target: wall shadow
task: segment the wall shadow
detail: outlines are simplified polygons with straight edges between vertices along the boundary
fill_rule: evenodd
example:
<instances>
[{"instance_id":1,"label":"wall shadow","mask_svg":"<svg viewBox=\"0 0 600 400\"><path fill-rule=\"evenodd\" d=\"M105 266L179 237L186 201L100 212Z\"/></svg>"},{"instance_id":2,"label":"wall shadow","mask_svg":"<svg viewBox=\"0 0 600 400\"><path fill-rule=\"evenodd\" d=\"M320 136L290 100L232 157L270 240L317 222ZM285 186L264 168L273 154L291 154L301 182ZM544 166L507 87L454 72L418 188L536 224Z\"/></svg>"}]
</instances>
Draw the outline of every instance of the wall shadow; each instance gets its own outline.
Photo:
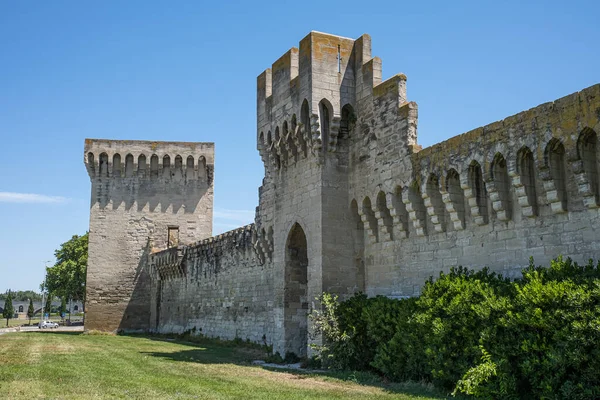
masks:
<instances>
[{"instance_id":1,"label":"wall shadow","mask_svg":"<svg viewBox=\"0 0 600 400\"><path fill-rule=\"evenodd\" d=\"M130 335L133 336L144 337L150 340L171 343L187 347L183 350L171 352L139 352L145 355L177 362L187 362L203 364L232 364L240 366L260 368L276 373L294 375L295 379L301 379L325 377L346 382L351 382L366 386L377 387L388 393L400 394L425 397L429 399L434 398L444 399L446 397L429 385L416 382L394 383L387 382L384 378L373 373L352 371L326 371L303 369L294 369L276 368L258 365L252 365L252 360L263 359L267 356L266 350L250 345L235 345L231 342L225 342L217 344L211 343L211 339L199 339L198 343L181 340L139 335Z\"/></svg>"}]
</instances>

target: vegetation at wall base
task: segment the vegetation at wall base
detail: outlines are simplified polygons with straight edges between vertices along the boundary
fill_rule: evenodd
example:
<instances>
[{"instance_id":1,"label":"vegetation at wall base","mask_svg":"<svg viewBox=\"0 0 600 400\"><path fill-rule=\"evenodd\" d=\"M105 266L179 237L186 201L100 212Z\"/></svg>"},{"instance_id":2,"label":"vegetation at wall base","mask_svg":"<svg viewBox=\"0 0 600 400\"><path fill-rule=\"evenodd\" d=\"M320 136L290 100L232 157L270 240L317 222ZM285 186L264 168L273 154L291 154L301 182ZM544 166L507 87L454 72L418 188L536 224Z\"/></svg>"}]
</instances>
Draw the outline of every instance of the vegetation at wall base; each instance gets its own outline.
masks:
<instances>
[{"instance_id":1,"label":"vegetation at wall base","mask_svg":"<svg viewBox=\"0 0 600 400\"><path fill-rule=\"evenodd\" d=\"M361 293L341 303L335 296L324 294L320 299L323 308L310 313L318 334L323 334L324 344L315 347L323 366L334 369L357 369L382 374L392 380L424 380L443 390L486 398L516 398L591 399L600 397L600 263L595 265L592 260L582 267L571 260L558 257L546 267L535 266L531 258L529 266L522 271L522 278L513 281L484 269L477 272L459 267L427 281L419 297L402 300L391 299L381 296L368 298Z\"/></svg>"}]
</instances>

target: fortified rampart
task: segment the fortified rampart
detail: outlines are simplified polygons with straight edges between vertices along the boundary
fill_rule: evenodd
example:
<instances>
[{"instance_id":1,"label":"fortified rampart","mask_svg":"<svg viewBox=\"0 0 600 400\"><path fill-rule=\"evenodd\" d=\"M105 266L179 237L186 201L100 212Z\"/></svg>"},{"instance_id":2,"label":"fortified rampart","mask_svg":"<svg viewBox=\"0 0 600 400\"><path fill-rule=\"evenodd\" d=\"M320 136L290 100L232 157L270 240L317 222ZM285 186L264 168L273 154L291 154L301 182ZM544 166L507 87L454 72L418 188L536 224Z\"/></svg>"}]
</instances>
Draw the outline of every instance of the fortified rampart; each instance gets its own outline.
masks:
<instances>
[{"instance_id":1,"label":"fortified rampart","mask_svg":"<svg viewBox=\"0 0 600 400\"><path fill-rule=\"evenodd\" d=\"M310 329L307 312L318 305L314 299L325 290L346 297L358 291L395 297L418 295L425 279L455 265L479 268L485 266L513 277L532 255L539 264L561 254L580 261L597 257L600 250L600 182L597 137L600 127L600 84L421 150L417 143L418 106L407 99L406 76L401 73L381 82L381 59L371 56L371 38L366 34L356 40L311 31L296 48L292 48L257 78L257 149L266 167L254 224L201 242L182 238L179 246L156 252L139 262L140 268L152 278L144 290L150 315L148 328L162 332L196 331L208 335L272 343L275 351L307 355Z\"/></svg>"},{"instance_id":2,"label":"fortified rampart","mask_svg":"<svg viewBox=\"0 0 600 400\"><path fill-rule=\"evenodd\" d=\"M210 336L217 336L228 339L239 337L247 338L255 342L263 343L263 335L271 339L274 320L272 312L273 304L273 278L272 264L261 263L254 247L253 237L254 232L253 225L249 225L187 246L176 247L150 255L151 272L155 286L151 292L159 295L152 300L152 320L155 324L154 329L159 332L181 332L191 330Z\"/></svg>"}]
</instances>

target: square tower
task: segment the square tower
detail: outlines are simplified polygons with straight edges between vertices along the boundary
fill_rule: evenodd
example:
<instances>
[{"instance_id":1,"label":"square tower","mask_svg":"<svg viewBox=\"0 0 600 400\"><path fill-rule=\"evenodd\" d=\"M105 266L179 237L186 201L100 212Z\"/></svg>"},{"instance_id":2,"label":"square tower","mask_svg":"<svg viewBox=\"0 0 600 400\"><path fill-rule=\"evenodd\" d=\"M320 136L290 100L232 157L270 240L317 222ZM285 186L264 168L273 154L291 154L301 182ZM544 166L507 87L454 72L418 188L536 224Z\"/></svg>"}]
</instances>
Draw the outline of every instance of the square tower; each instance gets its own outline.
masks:
<instances>
[{"instance_id":1,"label":"square tower","mask_svg":"<svg viewBox=\"0 0 600 400\"><path fill-rule=\"evenodd\" d=\"M151 302L152 292L146 259L153 250L191 243L212 236L214 157L214 143L126 141L86 139L84 156L85 164L91 180L90 224L86 292L86 311L85 328L105 331L132 330L144 331L150 328Z\"/></svg>"}]
</instances>

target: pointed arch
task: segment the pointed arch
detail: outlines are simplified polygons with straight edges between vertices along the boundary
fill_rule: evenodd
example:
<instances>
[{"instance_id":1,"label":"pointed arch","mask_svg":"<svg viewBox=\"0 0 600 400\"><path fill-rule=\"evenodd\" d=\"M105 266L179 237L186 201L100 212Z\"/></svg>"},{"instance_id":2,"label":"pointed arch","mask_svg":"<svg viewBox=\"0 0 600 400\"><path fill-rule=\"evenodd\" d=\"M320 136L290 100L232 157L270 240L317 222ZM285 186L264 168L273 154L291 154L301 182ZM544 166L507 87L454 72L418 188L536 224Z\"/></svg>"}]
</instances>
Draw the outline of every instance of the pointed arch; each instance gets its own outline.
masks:
<instances>
[{"instance_id":1,"label":"pointed arch","mask_svg":"<svg viewBox=\"0 0 600 400\"><path fill-rule=\"evenodd\" d=\"M377 220L375 216L370 198L367 195L362 202L362 208L361 212L364 225L372 239L375 242L379 241L378 225Z\"/></svg>"},{"instance_id":2,"label":"pointed arch","mask_svg":"<svg viewBox=\"0 0 600 400\"><path fill-rule=\"evenodd\" d=\"M150 177L153 178L158 178L159 172L159 160L158 155L154 154L151 156L150 165Z\"/></svg>"},{"instance_id":3,"label":"pointed arch","mask_svg":"<svg viewBox=\"0 0 600 400\"><path fill-rule=\"evenodd\" d=\"M308 157L308 145L307 141L311 139L312 130L310 120L310 111L308 102L305 98L301 107L301 119L300 119L302 126L303 137L303 141L301 145L304 157Z\"/></svg>"},{"instance_id":4,"label":"pointed arch","mask_svg":"<svg viewBox=\"0 0 600 400\"><path fill-rule=\"evenodd\" d=\"M113 155L112 174L113 177L121 177L122 175L121 157L119 153L117 153Z\"/></svg>"},{"instance_id":5,"label":"pointed arch","mask_svg":"<svg viewBox=\"0 0 600 400\"><path fill-rule=\"evenodd\" d=\"M322 148L324 152L326 152L329 144L329 139L331 135L330 128L332 120L333 113L333 109L330 102L324 98L319 103L319 118L321 133L321 138Z\"/></svg>"},{"instance_id":6,"label":"pointed arch","mask_svg":"<svg viewBox=\"0 0 600 400\"><path fill-rule=\"evenodd\" d=\"M469 164L468 179L468 184L471 190L475 200L475 207L471 207L472 211L471 213L476 219L480 218L482 219L479 224L487 224L489 220L488 211L487 190L483 178L483 174L481 166L475 159Z\"/></svg>"},{"instance_id":7,"label":"pointed arch","mask_svg":"<svg viewBox=\"0 0 600 400\"><path fill-rule=\"evenodd\" d=\"M163 158L163 165L162 174L164 179L169 179L171 174L171 163L170 156L168 155L164 155Z\"/></svg>"},{"instance_id":8,"label":"pointed arch","mask_svg":"<svg viewBox=\"0 0 600 400\"><path fill-rule=\"evenodd\" d=\"M286 244L285 264L284 317L284 334L285 338L286 352L290 352L302 357L306 355L308 343L308 267L309 263L307 238L304 229L296 222L292 227L287 237Z\"/></svg>"},{"instance_id":9,"label":"pointed arch","mask_svg":"<svg viewBox=\"0 0 600 400\"><path fill-rule=\"evenodd\" d=\"M426 193L425 204L430 221L433 225L436 232L444 232L446 227L445 224L445 209L440 190L438 176L432 173L428 177L425 187L425 195Z\"/></svg>"},{"instance_id":10,"label":"pointed arch","mask_svg":"<svg viewBox=\"0 0 600 400\"><path fill-rule=\"evenodd\" d=\"M459 230L464 229L465 223L465 198L463 189L461 187L459 173L453 168L451 168L446 175L445 189L448 194L449 205L448 203L446 209L450 213L450 217L453 223L454 229Z\"/></svg>"},{"instance_id":11,"label":"pointed arch","mask_svg":"<svg viewBox=\"0 0 600 400\"><path fill-rule=\"evenodd\" d=\"M384 191L379 191L376 198L377 211L376 215L375 215L378 221L379 233L381 240L393 240L393 220L389 209L387 205L387 201L386 196Z\"/></svg>"},{"instance_id":12,"label":"pointed arch","mask_svg":"<svg viewBox=\"0 0 600 400\"><path fill-rule=\"evenodd\" d=\"M531 216L538 215L538 209L536 187L535 176L534 159L532 151L527 146L523 146L517 153L517 171L520 177L521 184L523 185L528 203L531 208Z\"/></svg>"},{"instance_id":13,"label":"pointed arch","mask_svg":"<svg viewBox=\"0 0 600 400\"><path fill-rule=\"evenodd\" d=\"M560 140L554 137L547 145L545 151L545 164L549 171L556 193L556 197L561 204L562 210L567 210L567 197L566 174L566 159L564 146Z\"/></svg>"},{"instance_id":14,"label":"pointed arch","mask_svg":"<svg viewBox=\"0 0 600 400\"><path fill-rule=\"evenodd\" d=\"M501 220L509 220L512 215L512 203L510 195L510 188L507 163L503 155L498 152L495 155L490 168L491 172L492 187L494 190L495 198L492 198L492 204L497 216Z\"/></svg>"},{"instance_id":15,"label":"pointed arch","mask_svg":"<svg viewBox=\"0 0 600 400\"><path fill-rule=\"evenodd\" d=\"M134 160L133 155L129 153L129 154L126 155L125 162L125 177L129 178L134 176Z\"/></svg>"},{"instance_id":16,"label":"pointed arch","mask_svg":"<svg viewBox=\"0 0 600 400\"><path fill-rule=\"evenodd\" d=\"M146 173L147 166L147 162L146 157L143 153L138 156L138 162L137 173L138 177L144 177Z\"/></svg>"},{"instance_id":17,"label":"pointed arch","mask_svg":"<svg viewBox=\"0 0 600 400\"><path fill-rule=\"evenodd\" d=\"M189 155L186 160L186 171L185 175L187 180L191 180L195 179L194 161L194 157L191 155Z\"/></svg>"},{"instance_id":18,"label":"pointed arch","mask_svg":"<svg viewBox=\"0 0 600 400\"><path fill-rule=\"evenodd\" d=\"M87 155L87 166L91 176L94 176L96 167L95 164L95 158L93 153L91 152L90 151Z\"/></svg>"}]
</instances>

